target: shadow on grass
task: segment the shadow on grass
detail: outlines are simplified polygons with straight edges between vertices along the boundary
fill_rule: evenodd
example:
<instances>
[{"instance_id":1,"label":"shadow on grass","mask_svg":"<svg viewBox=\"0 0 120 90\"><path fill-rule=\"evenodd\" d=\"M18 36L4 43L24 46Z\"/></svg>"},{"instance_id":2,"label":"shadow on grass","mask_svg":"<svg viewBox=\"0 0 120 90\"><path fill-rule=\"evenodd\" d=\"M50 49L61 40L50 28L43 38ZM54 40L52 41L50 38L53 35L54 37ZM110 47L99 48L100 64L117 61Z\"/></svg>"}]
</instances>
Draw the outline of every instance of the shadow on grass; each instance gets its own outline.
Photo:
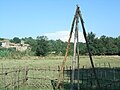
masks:
<instances>
[{"instance_id":1,"label":"shadow on grass","mask_svg":"<svg viewBox=\"0 0 120 90\"><path fill-rule=\"evenodd\" d=\"M100 90L120 90L120 68L95 68L97 75L97 76L99 80L100 86L101 86ZM97 84L96 81L94 74L92 70L92 68L86 68L88 69L83 68L78 70L76 68L75 70L74 79L73 90L78 90L78 79L79 81L79 86L80 90L98 90ZM63 86L64 86L64 90L70 90L71 86L71 76L72 74L71 69L66 69L68 70L64 70L64 85L63 85L62 81L61 81L59 90L62 90ZM54 90L55 90L56 81L53 80L51 83L52 83L53 89ZM79 73L79 80L78 77L78 71Z\"/></svg>"}]
</instances>

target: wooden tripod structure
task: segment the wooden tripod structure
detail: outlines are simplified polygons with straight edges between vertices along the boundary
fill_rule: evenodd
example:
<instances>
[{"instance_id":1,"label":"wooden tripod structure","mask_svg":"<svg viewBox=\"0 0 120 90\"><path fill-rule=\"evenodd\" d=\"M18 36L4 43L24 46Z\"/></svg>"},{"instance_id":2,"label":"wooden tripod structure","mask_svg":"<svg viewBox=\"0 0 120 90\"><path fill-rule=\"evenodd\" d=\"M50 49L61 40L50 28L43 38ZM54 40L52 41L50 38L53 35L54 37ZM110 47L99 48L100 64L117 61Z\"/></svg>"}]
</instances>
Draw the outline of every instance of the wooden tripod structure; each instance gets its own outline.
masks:
<instances>
[{"instance_id":1,"label":"wooden tripod structure","mask_svg":"<svg viewBox=\"0 0 120 90\"><path fill-rule=\"evenodd\" d=\"M74 81L73 83L75 71L76 61L76 55L77 57L77 62L78 76L77 74L78 78L77 76L78 79L77 90L80 90L79 81L79 61L80 63L79 58L80 54L78 53L80 52L79 49L79 45L78 41L79 42L78 27L79 20L80 20L83 31L83 33L86 43L86 45L88 52L91 64L94 75L97 83L98 90L100 89L100 84L95 70L93 61L89 46L86 32L84 25L84 22L82 18L81 12L79 6L77 6L77 7L74 18L73 19L72 25L69 37L67 46L65 56L62 64L61 69L58 80L56 85L55 90L58 90L58 88L60 84L60 82L63 76L63 73L65 65L67 59L68 51L70 47L70 42L74 28L75 24L76 25L75 29L74 38L74 53L72 63L72 70L71 85L70 90L74 90Z\"/></svg>"}]
</instances>

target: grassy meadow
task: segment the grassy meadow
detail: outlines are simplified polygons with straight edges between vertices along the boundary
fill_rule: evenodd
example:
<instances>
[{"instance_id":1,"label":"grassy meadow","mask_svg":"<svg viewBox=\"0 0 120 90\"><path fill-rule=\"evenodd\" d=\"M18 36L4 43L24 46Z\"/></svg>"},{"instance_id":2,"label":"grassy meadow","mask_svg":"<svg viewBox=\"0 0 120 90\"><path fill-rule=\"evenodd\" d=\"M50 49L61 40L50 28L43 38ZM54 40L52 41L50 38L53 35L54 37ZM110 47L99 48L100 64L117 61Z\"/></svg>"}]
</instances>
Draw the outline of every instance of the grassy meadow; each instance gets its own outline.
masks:
<instances>
[{"instance_id":1,"label":"grassy meadow","mask_svg":"<svg viewBox=\"0 0 120 90\"><path fill-rule=\"evenodd\" d=\"M7 59L1 59L0 62L0 67L3 67L1 66L3 63L4 67L8 68L17 67L22 67L26 66L31 67L40 67L38 68L42 67L46 67L50 66L55 67L62 64L62 62L64 58L64 56L49 56L45 57L40 57L26 58L28 59L24 58L19 60L18 58L18 60L14 59L11 60ZM120 67L120 57L118 56L93 56L94 65L95 64L101 64L101 65L105 63L110 63L111 65L111 67ZM91 66L90 61L88 56L80 56L80 67L85 66L89 67ZM70 66L72 61L72 56L69 56L67 59L66 65Z\"/></svg>"},{"instance_id":2,"label":"grassy meadow","mask_svg":"<svg viewBox=\"0 0 120 90\"><path fill-rule=\"evenodd\" d=\"M46 57L29 57L16 60L17 59L1 59L0 62L0 68L14 68L12 69L17 68L22 68L28 66L26 67L33 68L47 68L52 67L50 68L57 69L55 68L61 65L64 58L64 56L48 56ZM113 67L120 67L120 57L118 56L93 56L93 58L95 66L100 67L105 67L103 66L109 67L108 63L110 63L110 66ZM59 73L57 71L56 73L52 72L47 72L47 73L36 71L31 71L28 76L36 77L38 78L46 75L46 77L50 78L52 77L53 79L58 77ZM80 67L82 68L83 66L87 68L91 67L90 61L88 56L80 56ZM52 87L48 89L46 88L36 88L27 86L23 86L19 89L22 90L52 90ZM46 81L32 80L28 80L28 83L33 83L33 82L37 84L41 83L39 82L47 83ZM71 64L72 60L72 56L69 56L67 59L66 65L69 66L73 65ZM11 80L11 75L10 78ZM9 78L8 76L7 78ZM1 80L0 82L2 82ZM12 76L13 78L13 75ZM50 81L49 82L50 84Z\"/></svg>"}]
</instances>

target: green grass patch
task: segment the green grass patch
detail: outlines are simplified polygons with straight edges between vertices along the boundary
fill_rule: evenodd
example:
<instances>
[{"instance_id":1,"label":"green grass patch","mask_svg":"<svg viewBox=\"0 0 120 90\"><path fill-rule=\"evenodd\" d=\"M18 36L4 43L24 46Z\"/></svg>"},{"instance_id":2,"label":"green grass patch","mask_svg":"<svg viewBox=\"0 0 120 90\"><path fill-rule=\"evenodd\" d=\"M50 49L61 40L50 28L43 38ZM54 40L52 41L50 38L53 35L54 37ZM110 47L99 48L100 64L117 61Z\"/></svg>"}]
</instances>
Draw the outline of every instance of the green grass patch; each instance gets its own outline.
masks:
<instances>
[{"instance_id":1,"label":"green grass patch","mask_svg":"<svg viewBox=\"0 0 120 90\"><path fill-rule=\"evenodd\" d=\"M57 69L58 66L61 66L62 62L64 58L64 56L48 56L46 57L30 57L26 59L25 58L23 59L12 59L14 60L4 59L0 60L0 68L4 67L5 68L13 68L11 69L18 68L23 68L27 66L29 68L45 68L50 69L48 68ZM109 67L108 63L110 63L110 66L113 67L120 67L119 62L120 64L120 57L118 56L93 56L94 64L98 67ZM57 71L56 73L51 71L49 73L49 70L45 72L40 71L36 71L32 70L34 71L30 71L28 75L30 77L38 77L36 78L43 77L47 77L53 79L59 78L58 77L59 73ZM53 90L51 89L50 88L52 88L52 86L50 86L49 89L48 89L46 88L39 88L39 83L42 82L39 79L37 80L30 79L26 82L29 84L33 83L38 84L38 87L36 84L34 87L30 86L24 86L19 89L22 90ZM90 61L88 56L80 56L80 66L82 69L83 65L86 69L87 68L91 67ZM69 56L67 59L66 65L69 66L73 65L71 63L73 58L71 57L73 56ZM50 84L50 79L49 82L46 80L42 80L43 84L48 84L46 83ZM11 82L11 80L8 81ZM1 69L0 71L1 73ZM2 82L1 80L0 82ZM11 76L10 77L11 79Z\"/></svg>"}]
</instances>

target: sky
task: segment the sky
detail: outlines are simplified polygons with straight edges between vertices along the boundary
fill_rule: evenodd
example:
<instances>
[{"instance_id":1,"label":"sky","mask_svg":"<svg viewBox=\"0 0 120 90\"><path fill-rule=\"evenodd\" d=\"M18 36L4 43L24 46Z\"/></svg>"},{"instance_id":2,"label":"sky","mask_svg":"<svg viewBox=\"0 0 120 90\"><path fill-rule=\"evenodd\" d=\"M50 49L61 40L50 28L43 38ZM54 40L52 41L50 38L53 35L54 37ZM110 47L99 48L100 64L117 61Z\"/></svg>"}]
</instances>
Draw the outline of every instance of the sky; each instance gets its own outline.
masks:
<instances>
[{"instance_id":1,"label":"sky","mask_svg":"<svg viewBox=\"0 0 120 90\"><path fill-rule=\"evenodd\" d=\"M21 38L26 37L31 37L35 38L38 36L45 35L50 39L57 39L66 40L68 39L72 21L75 14L76 7L77 3L80 7L85 26L87 32L91 32L95 33L97 37L104 35L112 37L116 37L120 36L120 0L0 0L0 38L10 38L17 37ZM79 37L81 38L80 41L84 41L84 39L82 33L81 24L79 24L79 33L80 33Z\"/></svg>"}]
</instances>

